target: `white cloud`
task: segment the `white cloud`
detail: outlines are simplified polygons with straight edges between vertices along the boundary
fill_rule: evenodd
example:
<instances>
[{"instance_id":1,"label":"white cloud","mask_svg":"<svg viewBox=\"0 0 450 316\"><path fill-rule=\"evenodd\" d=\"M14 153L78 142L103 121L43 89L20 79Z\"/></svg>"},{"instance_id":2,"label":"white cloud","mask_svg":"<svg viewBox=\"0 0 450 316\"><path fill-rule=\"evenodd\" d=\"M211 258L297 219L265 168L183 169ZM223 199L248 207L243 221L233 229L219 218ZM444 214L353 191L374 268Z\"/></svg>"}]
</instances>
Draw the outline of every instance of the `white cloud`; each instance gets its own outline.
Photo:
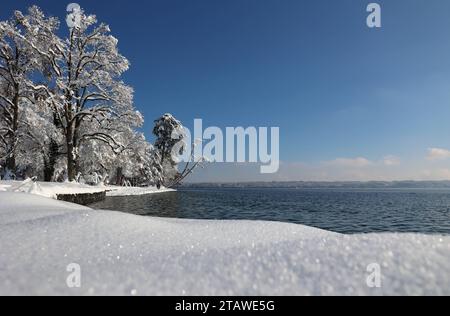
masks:
<instances>
[{"instance_id":1,"label":"white cloud","mask_svg":"<svg viewBox=\"0 0 450 316\"><path fill-rule=\"evenodd\" d=\"M440 168L441 169L423 170L421 173L421 177L422 179L431 180L450 180L450 169Z\"/></svg>"},{"instance_id":2,"label":"white cloud","mask_svg":"<svg viewBox=\"0 0 450 316\"><path fill-rule=\"evenodd\" d=\"M428 150L428 154L427 159L431 161L445 160L450 158L450 151L445 149L439 148L429 148Z\"/></svg>"},{"instance_id":3,"label":"white cloud","mask_svg":"<svg viewBox=\"0 0 450 316\"><path fill-rule=\"evenodd\" d=\"M200 169L187 181L196 182L237 182L260 181L372 181L415 180L450 180L450 169L438 166L429 166L424 160L416 162L403 162L398 165L386 165L382 159L376 161L372 161L364 159L346 159L334 160L335 165L328 163L317 163L285 162L280 164L280 169L276 174L264 175L260 174L259 164L238 164L215 163L207 165L205 169Z\"/></svg>"},{"instance_id":4,"label":"white cloud","mask_svg":"<svg viewBox=\"0 0 450 316\"><path fill-rule=\"evenodd\" d=\"M386 166L395 166L400 165L400 159L398 157L391 155L387 155L389 156L384 157L382 163Z\"/></svg>"},{"instance_id":5,"label":"white cloud","mask_svg":"<svg viewBox=\"0 0 450 316\"><path fill-rule=\"evenodd\" d=\"M439 148L429 148L427 159L436 163L431 164L424 159L416 159L415 161L413 157L407 160L401 159L394 155L387 155L378 159L371 160L362 156L354 158L338 158L330 161L303 163L305 162L281 162L280 169L276 174L268 175L261 175L259 172L259 164L243 164L238 166L230 164L214 164L214 167L209 166L189 179L195 182L207 181L230 182L263 181L373 181L414 180L418 181L425 180L450 180L450 169L447 163L450 159L450 150Z\"/></svg>"},{"instance_id":6,"label":"white cloud","mask_svg":"<svg viewBox=\"0 0 450 316\"><path fill-rule=\"evenodd\" d=\"M331 161L325 162L325 165L330 166L349 168L362 168L374 166L378 165L381 166L396 166L400 165L401 160L397 156L391 155L387 155L382 159L378 161L372 161L368 159L363 157L351 158L338 158Z\"/></svg>"},{"instance_id":7,"label":"white cloud","mask_svg":"<svg viewBox=\"0 0 450 316\"><path fill-rule=\"evenodd\" d=\"M366 167L372 165L371 161L363 157L359 157L355 158L338 158L332 161L325 162L325 165L332 166L356 168L361 168Z\"/></svg>"}]
</instances>

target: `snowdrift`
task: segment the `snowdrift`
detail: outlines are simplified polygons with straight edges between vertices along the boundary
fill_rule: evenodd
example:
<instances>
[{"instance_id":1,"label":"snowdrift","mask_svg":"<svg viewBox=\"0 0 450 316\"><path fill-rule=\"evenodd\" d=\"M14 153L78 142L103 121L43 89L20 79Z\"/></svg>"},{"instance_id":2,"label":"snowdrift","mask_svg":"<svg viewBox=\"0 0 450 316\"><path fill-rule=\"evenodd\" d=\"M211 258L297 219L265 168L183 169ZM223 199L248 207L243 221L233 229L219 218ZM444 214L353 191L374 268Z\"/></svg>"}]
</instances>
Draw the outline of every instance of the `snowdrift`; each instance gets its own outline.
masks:
<instances>
[{"instance_id":1,"label":"snowdrift","mask_svg":"<svg viewBox=\"0 0 450 316\"><path fill-rule=\"evenodd\" d=\"M129 196L135 196L153 194L158 193L162 193L173 192L176 190L164 188L158 189L155 187L125 187L113 186L109 186L105 188L108 190L106 194L108 197Z\"/></svg>"},{"instance_id":2,"label":"snowdrift","mask_svg":"<svg viewBox=\"0 0 450 316\"><path fill-rule=\"evenodd\" d=\"M99 193L106 192L106 196L118 197L119 196L132 196L171 192L176 190L164 188L158 189L155 187L132 187L110 186L99 185L97 186L92 186L83 184L68 182L61 183L49 182L34 182L30 179L23 181L0 181L0 192L4 191L29 193L35 195L56 199L58 195L94 194Z\"/></svg>"},{"instance_id":3,"label":"snowdrift","mask_svg":"<svg viewBox=\"0 0 450 316\"><path fill-rule=\"evenodd\" d=\"M149 218L115 212L97 211L84 207L22 193L0 192L0 295L25 295L29 294L52 295L393 295L450 294L450 237L412 234L376 234L347 236L299 225L268 222L242 221L205 221ZM66 283L69 273L66 268L74 262L81 267L81 288L69 288ZM372 288L367 285L368 272L367 267L375 262L381 269L381 288Z\"/></svg>"},{"instance_id":4,"label":"snowdrift","mask_svg":"<svg viewBox=\"0 0 450 316\"><path fill-rule=\"evenodd\" d=\"M23 181L0 181L0 191L21 192L56 199L58 195L81 194L88 194L104 192L106 190L104 186L92 186L71 182L58 183L54 182L34 182L30 179Z\"/></svg>"}]
</instances>

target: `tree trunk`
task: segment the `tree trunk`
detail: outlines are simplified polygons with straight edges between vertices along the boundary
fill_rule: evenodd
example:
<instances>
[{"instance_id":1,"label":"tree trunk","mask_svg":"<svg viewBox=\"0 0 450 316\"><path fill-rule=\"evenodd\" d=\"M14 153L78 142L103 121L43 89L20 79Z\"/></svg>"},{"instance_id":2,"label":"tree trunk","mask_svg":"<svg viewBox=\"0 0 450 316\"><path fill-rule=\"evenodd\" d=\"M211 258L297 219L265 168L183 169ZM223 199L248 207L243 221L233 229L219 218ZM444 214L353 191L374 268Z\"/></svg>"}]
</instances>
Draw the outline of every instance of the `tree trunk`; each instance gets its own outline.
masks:
<instances>
[{"instance_id":1,"label":"tree trunk","mask_svg":"<svg viewBox=\"0 0 450 316\"><path fill-rule=\"evenodd\" d=\"M10 139L11 152L10 153L6 160L6 167L11 173L15 174L17 170L15 150L16 145L17 141L17 137L19 117L19 85L14 86L16 92L12 101L13 105L13 110L12 127L11 125L12 133Z\"/></svg>"},{"instance_id":2,"label":"tree trunk","mask_svg":"<svg viewBox=\"0 0 450 316\"><path fill-rule=\"evenodd\" d=\"M123 169L122 167L118 167L116 173L116 185L118 186L122 186L123 184Z\"/></svg>"},{"instance_id":3,"label":"tree trunk","mask_svg":"<svg viewBox=\"0 0 450 316\"><path fill-rule=\"evenodd\" d=\"M76 177L76 159L74 149L75 149L73 135L74 135L73 130L73 126L68 126L66 132L67 154L67 163L68 179L70 182L75 181Z\"/></svg>"},{"instance_id":4,"label":"tree trunk","mask_svg":"<svg viewBox=\"0 0 450 316\"><path fill-rule=\"evenodd\" d=\"M77 120L76 120L74 125L73 138L73 143L75 151L74 154L74 171L76 177L80 172L81 170L80 166L80 162L78 158L78 152L77 152L79 145L79 131L81 123L81 121Z\"/></svg>"},{"instance_id":5,"label":"tree trunk","mask_svg":"<svg viewBox=\"0 0 450 316\"><path fill-rule=\"evenodd\" d=\"M15 174L17 170L16 163L16 159L13 151L7 158L6 161L6 169Z\"/></svg>"},{"instance_id":6,"label":"tree trunk","mask_svg":"<svg viewBox=\"0 0 450 316\"><path fill-rule=\"evenodd\" d=\"M67 155L68 163L67 168L68 166L68 179L70 182L75 181L76 177L76 172L75 161L74 152L73 154L74 147L72 144L68 144L67 147L68 151Z\"/></svg>"},{"instance_id":7,"label":"tree trunk","mask_svg":"<svg viewBox=\"0 0 450 316\"><path fill-rule=\"evenodd\" d=\"M48 157L44 155L44 181L47 182L51 182L53 179L54 174L55 170L55 166L57 161L57 157L59 153L58 146L57 142L52 139L49 146L49 150Z\"/></svg>"}]
</instances>

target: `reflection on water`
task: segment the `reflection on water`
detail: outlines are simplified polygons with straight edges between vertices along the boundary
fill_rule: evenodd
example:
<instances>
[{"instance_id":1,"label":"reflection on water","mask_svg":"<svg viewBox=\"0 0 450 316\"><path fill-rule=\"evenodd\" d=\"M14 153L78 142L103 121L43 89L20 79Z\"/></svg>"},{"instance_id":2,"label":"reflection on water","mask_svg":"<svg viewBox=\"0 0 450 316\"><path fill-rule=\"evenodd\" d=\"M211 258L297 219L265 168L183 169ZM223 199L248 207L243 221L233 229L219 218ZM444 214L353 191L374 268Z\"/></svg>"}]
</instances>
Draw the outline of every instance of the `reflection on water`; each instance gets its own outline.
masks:
<instances>
[{"instance_id":1,"label":"reflection on water","mask_svg":"<svg viewBox=\"0 0 450 316\"><path fill-rule=\"evenodd\" d=\"M186 189L176 192L130 197L112 197L90 207L121 211L144 216L199 219L219 219L238 220L242 219L279 221L302 224L343 233L396 232L415 232L435 234L450 234L450 193L445 190L347 190L262 189Z\"/></svg>"}]
</instances>

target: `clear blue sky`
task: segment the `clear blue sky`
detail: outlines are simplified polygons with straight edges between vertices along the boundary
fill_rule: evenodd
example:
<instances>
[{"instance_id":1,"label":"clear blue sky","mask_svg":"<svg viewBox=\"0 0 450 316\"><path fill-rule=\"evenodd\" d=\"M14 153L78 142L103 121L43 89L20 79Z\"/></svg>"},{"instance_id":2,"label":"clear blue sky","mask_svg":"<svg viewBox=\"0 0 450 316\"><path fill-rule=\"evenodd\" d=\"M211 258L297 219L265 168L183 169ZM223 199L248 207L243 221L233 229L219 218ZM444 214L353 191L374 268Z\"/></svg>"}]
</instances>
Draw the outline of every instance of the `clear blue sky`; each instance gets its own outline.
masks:
<instances>
[{"instance_id":1,"label":"clear blue sky","mask_svg":"<svg viewBox=\"0 0 450 316\"><path fill-rule=\"evenodd\" d=\"M77 0L87 13L95 13L100 21L108 23L119 42L121 52L131 61L132 67L125 77L126 82L136 89L135 104L146 117L145 131L149 137L153 119L166 112L172 113L190 127L194 118L203 118L206 125L220 126L279 126L281 130L281 159L288 164L309 166L297 176L303 179L302 174L323 172L323 179L357 179L374 178L378 175L396 174L398 178L428 178L413 172L445 173L448 164L432 165L425 157L429 148L450 149L450 0L411 0L377 1L382 7L382 29L369 29L366 25L366 5L372 1L350 0L221 0L95 1ZM67 1L18 1L3 1L0 10L1 19L9 17L14 9L25 10L30 4L36 4L49 14L64 17ZM350 166L351 160L358 157L368 159L373 173L363 173L360 165ZM360 169L339 176L328 170L332 164ZM388 156L395 156L395 171L384 170L379 162Z\"/></svg>"}]
</instances>

